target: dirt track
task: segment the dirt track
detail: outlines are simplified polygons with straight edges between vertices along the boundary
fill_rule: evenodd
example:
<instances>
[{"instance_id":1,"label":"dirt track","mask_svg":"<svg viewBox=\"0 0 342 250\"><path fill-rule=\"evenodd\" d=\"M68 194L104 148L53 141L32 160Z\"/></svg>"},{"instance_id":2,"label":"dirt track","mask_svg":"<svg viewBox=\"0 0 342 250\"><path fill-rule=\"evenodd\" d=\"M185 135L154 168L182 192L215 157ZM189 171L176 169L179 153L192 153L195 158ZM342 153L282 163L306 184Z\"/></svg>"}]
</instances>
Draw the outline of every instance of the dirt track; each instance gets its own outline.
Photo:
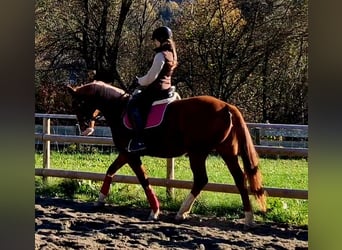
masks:
<instances>
[{"instance_id":1,"label":"dirt track","mask_svg":"<svg viewBox=\"0 0 342 250\"><path fill-rule=\"evenodd\" d=\"M231 221L224 218L210 218L192 214L190 219L180 224L174 224L175 213L162 211L159 221L154 222L146 221L149 210L108 205L100 211L95 211L91 203L59 199L43 198L36 198L35 206L35 249L154 249L308 249L308 227L298 227L269 223L261 225L257 228L247 231L243 230L242 220L235 220Z\"/></svg>"}]
</instances>

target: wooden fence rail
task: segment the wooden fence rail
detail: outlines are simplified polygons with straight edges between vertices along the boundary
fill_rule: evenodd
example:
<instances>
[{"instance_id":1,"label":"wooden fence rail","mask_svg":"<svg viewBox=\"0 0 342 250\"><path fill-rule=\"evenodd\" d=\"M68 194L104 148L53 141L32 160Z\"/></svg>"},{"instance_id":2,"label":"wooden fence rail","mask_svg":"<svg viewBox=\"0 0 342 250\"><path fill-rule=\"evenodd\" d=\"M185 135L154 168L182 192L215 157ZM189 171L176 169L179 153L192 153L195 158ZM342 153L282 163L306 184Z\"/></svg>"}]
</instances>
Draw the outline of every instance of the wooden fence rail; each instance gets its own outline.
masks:
<instances>
[{"instance_id":1,"label":"wooden fence rail","mask_svg":"<svg viewBox=\"0 0 342 250\"><path fill-rule=\"evenodd\" d=\"M106 175L102 173L98 173L77 171L65 170L53 169L35 168L35 175L40 176L47 177L45 176L55 177L77 179L81 179L97 181L102 181ZM276 188L266 187L265 189L270 197L294 198L299 199L308 199L308 194L307 190L282 189ZM171 179L149 177L150 184L156 186L170 187L184 189L192 189L192 181L177 180ZM203 190L208 191L230 193L240 194L235 185L225 184L212 183L208 183ZM140 184L136 176L122 175L114 175L113 182L117 183Z\"/></svg>"},{"instance_id":2,"label":"wooden fence rail","mask_svg":"<svg viewBox=\"0 0 342 250\"><path fill-rule=\"evenodd\" d=\"M43 118L43 133L35 133L35 139L43 142L43 164L42 168L35 168L35 176L42 176L45 180L47 176L54 177L80 179L85 179L99 181L103 180L105 174L86 172L61 170L57 169L50 169L50 145L51 141L56 142L78 143L100 145L114 145L111 137L82 136L50 134L50 119L76 119L76 116L72 115L54 114L34 114L38 118ZM173 188L191 189L192 185L192 181L174 180L174 158L166 159L167 171L167 178L150 178L151 184L157 186L163 186L167 188L167 193L173 197ZM283 155L290 156L307 157L308 153L308 148L287 148L281 147L256 145L256 149L259 154ZM301 199L308 199L308 190L285 189L269 187L265 187L266 190L269 196L273 197L277 197ZM210 191L232 193L238 193L238 191L234 185L212 183L208 183L203 190ZM254 123L256 124L248 123L249 128L263 128L278 127L282 129L287 128L303 129L307 131L307 125L301 125L261 124ZM138 184L139 183L136 176L116 175L112 181L120 183Z\"/></svg>"}]
</instances>

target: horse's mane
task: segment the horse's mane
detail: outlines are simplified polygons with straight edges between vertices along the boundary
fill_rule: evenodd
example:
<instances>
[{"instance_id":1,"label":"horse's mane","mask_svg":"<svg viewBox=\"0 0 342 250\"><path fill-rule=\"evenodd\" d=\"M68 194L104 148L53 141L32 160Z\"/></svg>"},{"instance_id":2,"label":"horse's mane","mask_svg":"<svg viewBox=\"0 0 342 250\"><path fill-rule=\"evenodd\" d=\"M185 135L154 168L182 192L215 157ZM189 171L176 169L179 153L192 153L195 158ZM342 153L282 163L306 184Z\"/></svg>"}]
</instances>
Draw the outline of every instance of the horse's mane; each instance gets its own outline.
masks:
<instances>
[{"instance_id":1,"label":"horse's mane","mask_svg":"<svg viewBox=\"0 0 342 250\"><path fill-rule=\"evenodd\" d=\"M111 85L101 81L93 81L93 82L85 84L76 88L76 90L82 92L82 93L86 93L90 95L95 95L93 94L99 93L105 97L109 97L120 98L126 95L128 95L126 91L117 87Z\"/></svg>"}]
</instances>

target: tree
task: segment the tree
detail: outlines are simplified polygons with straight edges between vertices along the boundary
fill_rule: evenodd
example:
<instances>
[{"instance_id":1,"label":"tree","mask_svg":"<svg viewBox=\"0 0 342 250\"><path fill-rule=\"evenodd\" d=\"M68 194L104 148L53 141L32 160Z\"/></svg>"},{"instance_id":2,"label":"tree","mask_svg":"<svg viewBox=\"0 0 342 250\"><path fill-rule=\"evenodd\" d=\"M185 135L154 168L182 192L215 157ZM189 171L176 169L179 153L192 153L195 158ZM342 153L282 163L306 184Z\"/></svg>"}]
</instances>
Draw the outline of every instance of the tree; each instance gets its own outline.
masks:
<instances>
[{"instance_id":1,"label":"tree","mask_svg":"<svg viewBox=\"0 0 342 250\"><path fill-rule=\"evenodd\" d=\"M50 0L45 1L41 0L37 2L36 9L40 10L36 16L36 24L37 30L42 31L36 34L36 43L37 59L45 60L49 69L71 69L77 71L93 69L100 71L109 71L113 73L113 78L122 85L122 81L117 69L117 63L123 27L131 5L133 0L112 1L108 0L97 1L93 0L65 1L59 1L58 4ZM44 17L38 14L43 13ZM46 13L51 13L47 17ZM39 39L41 36L45 40Z\"/></svg>"},{"instance_id":2,"label":"tree","mask_svg":"<svg viewBox=\"0 0 342 250\"><path fill-rule=\"evenodd\" d=\"M215 96L223 100L233 102L243 109L247 118L254 121L262 121L283 122L294 121L301 123L307 122L305 112L307 115L306 86L302 84L307 81L307 63L306 59L307 55L307 22L306 3L299 5L298 1L279 1L275 3L268 1L213 1L196 1L196 4L184 1L181 7L183 11L179 23L182 28L178 31L180 35L182 66L180 79L190 85L194 91L188 94L207 94ZM302 109L294 112L296 105L283 102L290 99L303 101ZM297 70L296 76L301 78L300 83L295 82L299 79L288 77ZM301 62L301 69L299 72L294 57ZM302 119L293 119L299 112ZM300 47L296 45L298 41L302 41ZM289 91L297 88L297 92ZM282 112L279 106L284 107ZM286 112L292 110L290 114Z\"/></svg>"},{"instance_id":3,"label":"tree","mask_svg":"<svg viewBox=\"0 0 342 250\"><path fill-rule=\"evenodd\" d=\"M263 59L256 71L249 77L245 91L240 91L241 96L248 96L244 93L250 92L255 98L250 104L242 103L243 106L249 106L250 114L253 114L256 121L269 121L275 123L295 123L306 124L308 121L308 102L307 98L308 86L307 72L308 66L308 44L307 1L275 1L277 2L263 1L256 2L240 1L243 3L240 7L246 19L250 21L254 18L257 22L259 28L254 31L260 39L260 43L264 48Z\"/></svg>"},{"instance_id":4,"label":"tree","mask_svg":"<svg viewBox=\"0 0 342 250\"><path fill-rule=\"evenodd\" d=\"M70 1L36 0L36 71L37 109L44 111L44 104L51 106L45 110L52 110L51 104L62 108L59 95L64 95L62 90L49 98L42 96L44 87L50 90L51 86L62 85L66 83L84 83L88 70L95 69L99 72L109 72L114 85L125 88L135 76L146 73L153 60L153 46L150 37L154 28L161 25L169 25L173 31L178 53L179 65L174 74L173 81L182 97L205 94L211 95L235 104L242 110L247 120L256 122L265 121L284 123L307 123L307 96L308 46L307 1L283 0L274 1L264 0L251 1L243 0L207 0L185 1L129 0L80 0Z\"/></svg>"}]
</instances>

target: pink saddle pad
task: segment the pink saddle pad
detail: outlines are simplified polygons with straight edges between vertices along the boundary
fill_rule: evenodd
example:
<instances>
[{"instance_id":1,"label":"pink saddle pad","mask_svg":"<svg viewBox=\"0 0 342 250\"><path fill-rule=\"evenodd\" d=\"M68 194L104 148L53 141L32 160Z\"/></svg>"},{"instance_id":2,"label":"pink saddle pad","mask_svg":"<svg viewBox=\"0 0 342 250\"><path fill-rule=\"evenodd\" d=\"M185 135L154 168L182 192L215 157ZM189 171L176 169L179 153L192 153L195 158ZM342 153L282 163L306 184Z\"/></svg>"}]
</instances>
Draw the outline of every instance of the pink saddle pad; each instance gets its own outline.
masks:
<instances>
[{"instance_id":1,"label":"pink saddle pad","mask_svg":"<svg viewBox=\"0 0 342 250\"><path fill-rule=\"evenodd\" d=\"M148 115L146 124L145 129L159 126L163 120L164 115L166 108L169 103L173 101L174 100L170 100L166 99L161 101L163 101L164 102L156 101L152 106L150 112ZM129 129L132 129L132 126L130 121L129 120L127 113L124 114L123 121L124 125Z\"/></svg>"}]
</instances>

